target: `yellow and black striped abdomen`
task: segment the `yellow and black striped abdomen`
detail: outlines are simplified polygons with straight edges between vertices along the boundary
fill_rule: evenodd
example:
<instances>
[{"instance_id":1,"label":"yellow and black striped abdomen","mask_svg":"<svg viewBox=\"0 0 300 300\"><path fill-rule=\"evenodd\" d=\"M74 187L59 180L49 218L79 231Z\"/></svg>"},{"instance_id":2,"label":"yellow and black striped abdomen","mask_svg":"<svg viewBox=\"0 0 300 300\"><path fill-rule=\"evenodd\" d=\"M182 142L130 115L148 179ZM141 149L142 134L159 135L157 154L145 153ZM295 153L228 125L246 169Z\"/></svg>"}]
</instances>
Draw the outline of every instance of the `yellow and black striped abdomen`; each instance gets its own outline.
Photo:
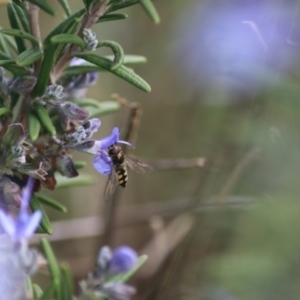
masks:
<instances>
[{"instance_id":1,"label":"yellow and black striped abdomen","mask_svg":"<svg viewBox=\"0 0 300 300\"><path fill-rule=\"evenodd\" d=\"M127 171L124 163L123 163L120 165L116 166L116 171L118 178L119 186L124 187L122 188L126 187L126 186L128 179Z\"/></svg>"}]
</instances>

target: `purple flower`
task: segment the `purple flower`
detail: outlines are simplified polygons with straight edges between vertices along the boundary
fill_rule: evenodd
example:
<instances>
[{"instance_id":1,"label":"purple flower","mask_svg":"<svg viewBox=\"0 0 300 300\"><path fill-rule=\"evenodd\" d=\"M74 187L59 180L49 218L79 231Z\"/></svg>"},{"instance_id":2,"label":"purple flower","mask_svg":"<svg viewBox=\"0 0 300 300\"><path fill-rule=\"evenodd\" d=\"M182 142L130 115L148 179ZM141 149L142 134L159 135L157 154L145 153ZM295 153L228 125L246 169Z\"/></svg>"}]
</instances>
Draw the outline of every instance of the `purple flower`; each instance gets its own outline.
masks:
<instances>
[{"instance_id":1,"label":"purple flower","mask_svg":"<svg viewBox=\"0 0 300 300\"><path fill-rule=\"evenodd\" d=\"M18 216L16 220L10 215L6 214L0 210L0 224L5 233L9 235L12 240L16 242L20 242L29 239L33 234L41 221L42 215L41 211L36 211L31 215L28 213L29 203L31 196L34 182L33 178L29 178L26 187L22 191L22 197L20 211Z\"/></svg>"},{"instance_id":2,"label":"purple flower","mask_svg":"<svg viewBox=\"0 0 300 300\"><path fill-rule=\"evenodd\" d=\"M119 130L116 126L112 131L111 135L108 136L99 141L95 141L95 146L97 150L97 153L94 158L93 163L93 164L97 171L104 175L109 176L113 165L110 157L109 156L107 151L109 147L113 145L118 143L122 143L130 146L133 147L131 144L125 141L119 140L119 134L120 136Z\"/></svg>"},{"instance_id":3,"label":"purple flower","mask_svg":"<svg viewBox=\"0 0 300 300\"><path fill-rule=\"evenodd\" d=\"M125 272L129 271L133 268L137 261L137 256L138 258L136 251L131 248L131 247L126 246L122 246L116 249L115 249L112 255L112 257L109 264L109 270L114 273Z\"/></svg>"}]
</instances>

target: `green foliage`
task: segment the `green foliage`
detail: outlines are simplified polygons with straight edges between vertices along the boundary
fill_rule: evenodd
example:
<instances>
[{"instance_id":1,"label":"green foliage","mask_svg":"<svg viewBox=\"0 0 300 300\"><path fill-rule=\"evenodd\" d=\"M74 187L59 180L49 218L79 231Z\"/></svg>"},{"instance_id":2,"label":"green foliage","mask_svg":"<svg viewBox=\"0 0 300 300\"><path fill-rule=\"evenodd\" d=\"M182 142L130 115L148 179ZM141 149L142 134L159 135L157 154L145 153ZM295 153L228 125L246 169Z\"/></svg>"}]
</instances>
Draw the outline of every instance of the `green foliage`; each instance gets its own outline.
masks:
<instances>
[{"instance_id":1,"label":"green foliage","mask_svg":"<svg viewBox=\"0 0 300 300\"><path fill-rule=\"evenodd\" d=\"M83 40L80 37L76 36L77 35L63 33L63 34L56 35L54 36L50 39L51 43L56 44L74 44L80 46L81 49L83 50L85 46L85 44Z\"/></svg>"},{"instance_id":2,"label":"green foliage","mask_svg":"<svg viewBox=\"0 0 300 300\"><path fill-rule=\"evenodd\" d=\"M113 61L112 63L109 59L93 54L78 54L77 57L82 58L91 63L112 73L130 83L140 89L146 92L150 92L151 88L147 82L145 81L132 70L122 65L119 68L112 70Z\"/></svg>"},{"instance_id":3,"label":"green foliage","mask_svg":"<svg viewBox=\"0 0 300 300\"><path fill-rule=\"evenodd\" d=\"M159 24L160 23L160 19L158 14L151 0L140 0L140 2L142 6L151 19L155 24Z\"/></svg>"},{"instance_id":4,"label":"green foliage","mask_svg":"<svg viewBox=\"0 0 300 300\"><path fill-rule=\"evenodd\" d=\"M16 63L18 66L22 66L22 67L31 65L33 63L41 59L42 57L42 53L40 50L32 49L28 49L19 55L16 59Z\"/></svg>"}]
</instances>

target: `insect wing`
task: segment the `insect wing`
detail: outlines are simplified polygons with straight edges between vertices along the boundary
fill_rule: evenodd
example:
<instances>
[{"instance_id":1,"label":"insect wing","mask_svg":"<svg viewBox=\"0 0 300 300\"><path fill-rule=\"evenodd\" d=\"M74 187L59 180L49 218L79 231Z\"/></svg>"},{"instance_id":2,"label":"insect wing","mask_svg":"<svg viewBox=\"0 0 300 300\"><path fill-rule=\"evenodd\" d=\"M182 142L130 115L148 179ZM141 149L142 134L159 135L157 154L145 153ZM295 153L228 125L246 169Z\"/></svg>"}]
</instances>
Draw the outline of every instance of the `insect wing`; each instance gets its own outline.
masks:
<instances>
[{"instance_id":1,"label":"insect wing","mask_svg":"<svg viewBox=\"0 0 300 300\"><path fill-rule=\"evenodd\" d=\"M111 171L111 175L110 173L109 178L106 184L104 195L105 200L109 200L109 199L114 193L119 184L118 183L118 179L116 169L114 165Z\"/></svg>"},{"instance_id":2,"label":"insect wing","mask_svg":"<svg viewBox=\"0 0 300 300\"><path fill-rule=\"evenodd\" d=\"M148 164L146 163L131 157L125 157L125 161L126 165L127 166L134 171L138 173L145 174L145 173L149 173L154 171L154 168Z\"/></svg>"}]
</instances>

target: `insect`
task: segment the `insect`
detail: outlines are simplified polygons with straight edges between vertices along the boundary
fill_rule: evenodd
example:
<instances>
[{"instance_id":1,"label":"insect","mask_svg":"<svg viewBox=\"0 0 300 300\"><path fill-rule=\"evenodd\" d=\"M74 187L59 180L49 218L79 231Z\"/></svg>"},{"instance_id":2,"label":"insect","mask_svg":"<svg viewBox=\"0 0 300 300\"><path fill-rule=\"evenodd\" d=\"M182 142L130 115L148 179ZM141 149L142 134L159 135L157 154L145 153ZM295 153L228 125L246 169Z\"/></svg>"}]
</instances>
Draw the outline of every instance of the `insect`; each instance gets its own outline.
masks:
<instances>
[{"instance_id":1,"label":"insect","mask_svg":"<svg viewBox=\"0 0 300 300\"><path fill-rule=\"evenodd\" d=\"M138 173L142 173L142 174L153 171L153 168L149 165L143 162L136 159L125 156L121 147L115 144L108 148L108 155L110 158L113 166L107 183L105 189L104 195L105 199L109 199L115 191L118 186L125 188L128 180L127 167Z\"/></svg>"}]
</instances>

